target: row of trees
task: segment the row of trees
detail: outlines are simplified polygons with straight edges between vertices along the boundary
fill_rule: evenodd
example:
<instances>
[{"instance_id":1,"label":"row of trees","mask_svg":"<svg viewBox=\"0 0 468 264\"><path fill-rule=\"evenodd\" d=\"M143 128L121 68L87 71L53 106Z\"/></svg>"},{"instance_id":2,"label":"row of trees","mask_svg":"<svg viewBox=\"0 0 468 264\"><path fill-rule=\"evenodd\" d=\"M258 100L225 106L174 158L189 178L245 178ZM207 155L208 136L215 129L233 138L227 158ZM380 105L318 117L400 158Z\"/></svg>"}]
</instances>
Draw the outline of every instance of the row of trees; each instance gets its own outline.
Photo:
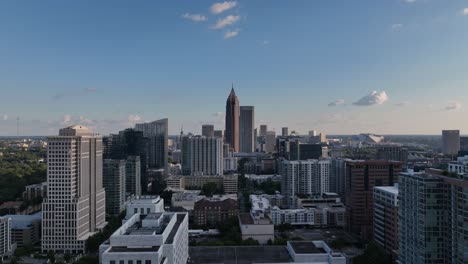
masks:
<instances>
[{"instance_id":1,"label":"row of trees","mask_svg":"<svg viewBox=\"0 0 468 264\"><path fill-rule=\"evenodd\" d=\"M9 148L2 151L3 156L0 156L0 203L7 201L15 200L22 195L25 186L46 181L46 164L38 160L45 158L45 152L39 151L32 151L12 149Z\"/></svg>"}]
</instances>

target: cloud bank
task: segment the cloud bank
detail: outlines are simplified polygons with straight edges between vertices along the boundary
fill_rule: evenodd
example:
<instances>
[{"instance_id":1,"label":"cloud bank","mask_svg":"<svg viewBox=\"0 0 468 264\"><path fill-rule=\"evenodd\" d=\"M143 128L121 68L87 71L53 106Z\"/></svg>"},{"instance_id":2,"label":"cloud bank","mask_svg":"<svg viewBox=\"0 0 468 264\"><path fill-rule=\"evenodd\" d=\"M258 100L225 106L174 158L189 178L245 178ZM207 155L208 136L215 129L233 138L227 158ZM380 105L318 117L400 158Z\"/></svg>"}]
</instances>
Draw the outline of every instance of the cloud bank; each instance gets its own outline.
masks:
<instances>
[{"instance_id":1,"label":"cloud bank","mask_svg":"<svg viewBox=\"0 0 468 264\"><path fill-rule=\"evenodd\" d=\"M234 1L226 1L224 2L216 3L212 5L210 9L213 14L219 14L228 10L236 6L238 2Z\"/></svg>"}]
</instances>

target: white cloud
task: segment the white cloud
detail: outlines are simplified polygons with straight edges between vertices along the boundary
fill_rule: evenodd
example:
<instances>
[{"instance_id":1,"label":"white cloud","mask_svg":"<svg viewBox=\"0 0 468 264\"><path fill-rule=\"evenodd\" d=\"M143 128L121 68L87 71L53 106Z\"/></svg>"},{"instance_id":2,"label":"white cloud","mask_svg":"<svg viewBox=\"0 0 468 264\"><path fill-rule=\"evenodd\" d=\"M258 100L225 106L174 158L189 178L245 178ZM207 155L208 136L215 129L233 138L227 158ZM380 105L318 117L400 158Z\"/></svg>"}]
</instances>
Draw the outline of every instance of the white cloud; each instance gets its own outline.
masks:
<instances>
[{"instance_id":1,"label":"white cloud","mask_svg":"<svg viewBox=\"0 0 468 264\"><path fill-rule=\"evenodd\" d=\"M345 101L344 99L339 99L335 101L328 104L328 106L333 106L344 105Z\"/></svg>"},{"instance_id":2,"label":"white cloud","mask_svg":"<svg viewBox=\"0 0 468 264\"><path fill-rule=\"evenodd\" d=\"M7 114L3 114L2 118L4 121L8 120L8 115Z\"/></svg>"},{"instance_id":3,"label":"white cloud","mask_svg":"<svg viewBox=\"0 0 468 264\"><path fill-rule=\"evenodd\" d=\"M129 115L128 118L128 122L131 123L135 123L140 121L141 119L142 118L138 115Z\"/></svg>"},{"instance_id":4,"label":"white cloud","mask_svg":"<svg viewBox=\"0 0 468 264\"><path fill-rule=\"evenodd\" d=\"M392 24L391 26L391 30L394 31L400 31L402 29L403 25L404 24Z\"/></svg>"},{"instance_id":5,"label":"white cloud","mask_svg":"<svg viewBox=\"0 0 468 264\"><path fill-rule=\"evenodd\" d=\"M194 14L186 13L182 15L182 19L183 18L196 22L200 22L208 20L207 19L207 17L199 14Z\"/></svg>"},{"instance_id":6,"label":"white cloud","mask_svg":"<svg viewBox=\"0 0 468 264\"><path fill-rule=\"evenodd\" d=\"M239 34L239 30L238 29L234 30L225 32L224 37L224 39L227 39L235 37Z\"/></svg>"},{"instance_id":7,"label":"white cloud","mask_svg":"<svg viewBox=\"0 0 468 264\"><path fill-rule=\"evenodd\" d=\"M412 3L416 2L416 0L402 0L407 3Z\"/></svg>"},{"instance_id":8,"label":"white cloud","mask_svg":"<svg viewBox=\"0 0 468 264\"><path fill-rule=\"evenodd\" d=\"M458 102L452 101L454 102L449 102L449 105L448 105L443 109L448 111L453 110L457 110L462 108L462 104Z\"/></svg>"},{"instance_id":9,"label":"white cloud","mask_svg":"<svg viewBox=\"0 0 468 264\"><path fill-rule=\"evenodd\" d=\"M357 101L352 104L359 106L363 106L380 105L386 102L389 98L385 91L377 92L378 91L374 91L370 93L370 94L363 97Z\"/></svg>"},{"instance_id":10,"label":"white cloud","mask_svg":"<svg viewBox=\"0 0 468 264\"><path fill-rule=\"evenodd\" d=\"M461 12L462 15L468 15L468 8L464 8Z\"/></svg>"},{"instance_id":11,"label":"white cloud","mask_svg":"<svg viewBox=\"0 0 468 264\"><path fill-rule=\"evenodd\" d=\"M240 16L229 15L222 19L219 19L216 24L211 27L214 29L220 29L225 27L226 26L231 25L237 22L240 18Z\"/></svg>"},{"instance_id":12,"label":"white cloud","mask_svg":"<svg viewBox=\"0 0 468 264\"><path fill-rule=\"evenodd\" d=\"M82 124L92 124L96 121L94 121L83 116L80 116L79 118L79 122Z\"/></svg>"},{"instance_id":13,"label":"white cloud","mask_svg":"<svg viewBox=\"0 0 468 264\"><path fill-rule=\"evenodd\" d=\"M210 9L213 14L219 14L232 8L236 6L237 4L237 2L235 1L226 1L224 2L216 3L212 5Z\"/></svg>"}]
</instances>

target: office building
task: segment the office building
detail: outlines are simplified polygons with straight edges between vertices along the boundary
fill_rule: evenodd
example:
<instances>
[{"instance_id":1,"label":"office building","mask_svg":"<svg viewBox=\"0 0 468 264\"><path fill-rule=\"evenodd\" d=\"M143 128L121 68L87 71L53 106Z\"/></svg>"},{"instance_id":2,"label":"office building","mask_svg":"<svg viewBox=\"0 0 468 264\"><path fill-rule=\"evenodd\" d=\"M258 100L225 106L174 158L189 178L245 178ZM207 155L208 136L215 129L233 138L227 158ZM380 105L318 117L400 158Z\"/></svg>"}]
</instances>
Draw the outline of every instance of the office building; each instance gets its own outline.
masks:
<instances>
[{"instance_id":1,"label":"office building","mask_svg":"<svg viewBox=\"0 0 468 264\"><path fill-rule=\"evenodd\" d=\"M160 198L160 196L156 195L145 195L141 196L134 196L127 202L126 207L126 214L125 218L126 220L130 219L133 215L138 214L145 215L164 212L164 199Z\"/></svg>"},{"instance_id":2,"label":"office building","mask_svg":"<svg viewBox=\"0 0 468 264\"><path fill-rule=\"evenodd\" d=\"M141 173L141 160L139 156L128 156L125 162L125 177L126 193L127 197L131 195L136 195L138 196L142 194Z\"/></svg>"},{"instance_id":3,"label":"office building","mask_svg":"<svg viewBox=\"0 0 468 264\"><path fill-rule=\"evenodd\" d=\"M242 237L243 240L250 239L256 240L261 244L266 244L270 241L274 241L274 227L273 223L269 217L262 213L254 213L256 214L250 213L243 213L238 215L239 219L239 223Z\"/></svg>"},{"instance_id":4,"label":"office building","mask_svg":"<svg viewBox=\"0 0 468 264\"><path fill-rule=\"evenodd\" d=\"M125 160L104 159L103 166L103 185L106 192L106 213L109 215L117 216L125 209L126 193L126 173Z\"/></svg>"},{"instance_id":5,"label":"office building","mask_svg":"<svg viewBox=\"0 0 468 264\"><path fill-rule=\"evenodd\" d=\"M395 145L387 145L385 146L381 146L377 147L377 159L384 160L388 160L399 161L402 163L402 167L405 169L407 168L408 156L408 149L404 147Z\"/></svg>"},{"instance_id":6,"label":"office building","mask_svg":"<svg viewBox=\"0 0 468 264\"><path fill-rule=\"evenodd\" d=\"M285 205L289 208L295 208L295 199L296 195L320 195L325 192L329 192L330 180L330 172L331 160L310 160L294 161L284 160L281 165L281 170L282 180L281 185L282 193L285 197Z\"/></svg>"},{"instance_id":7,"label":"office building","mask_svg":"<svg viewBox=\"0 0 468 264\"><path fill-rule=\"evenodd\" d=\"M167 175L168 171L168 118L159 120L148 123L136 124L134 129L137 131L142 131L144 137L148 138L148 164L149 168L160 169L164 169L165 175Z\"/></svg>"},{"instance_id":8,"label":"office building","mask_svg":"<svg viewBox=\"0 0 468 264\"><path fill-rule=\"evenodd\" d=\"M442 153L448 155L456 155L460 149L460 131L458 130L443 130L442 133Z\"/></svg>"},{"instance_id":9,"label":"office building","mask_svg":"<svg viewBox=\"0 0 468 264\"><path fill-rule=\"evenodd\" d=\"M288 128L289 127L282 127L282 136L285 137L289 135Z\"/></svg>"},{"instance_id":10,"label":"office building","mask_svg":"<svg viewBox=\"0 0 468 264\"><path fill-rule=\"evenodd\" d=\"M205 125L202 125L202 136L207 137L213 137L215 136L214 131L214 125L207 124L203 124Z\"/></svg>"},{"instance_id":11,"label":"office building","mask_svg":"<svg viewBox=\"0 0 468 264\"><path fill-rule=\"evenodd\" d=\"M42 251L46 252L50 250L63 253L80 253L85 252L87 239L105 226L105 192L102 183L103 179L102 172L103 165L102 150L102 138L84 126L76 125L61 129L58 136L48 136L48 144L47 157L48 163L47 174L48 194L42 205L43 211L42 234Z\"/></svg>"},{"instance_id":12,"label":"office building","mask_svg":"<svg viewBox=\"0 0 468 264\"><path fill-rule=\"evenodd\" d=\"M260 125L260 131L259 136L265 137L267 134L267 130L268 132L267 127L268 129L267 125Z\"/></svg>"},{"instance_id":13,"label":"office building","mask_svg":"<svg viewBox=\"0 0 468 264\"><path fill-rule=\"evenodd\" d=\"M210 198L204 198L195 202L193 212L194 219L194 223L199 226L217 226L221 223L224 222L233 217L237 217L239 212L237 199L227 198L221 198L214 197Z\"/></svg>"},{"instance_id":14,"label":"office building","mask_svg":"<svg viewBox=\"0 0 468 264\"><path fill-rule=\"evenodd\" d=\"M272 153L275 151L276 145L276 132L274 131L267 131L265 138L265 147L264 152L271 153Z\"/></svg>"},{"instance_id":15,"label":"office building","mask_svg":"<svg viewBox=\"0 0 468 264\"><path fill-rule=\"evenodd\" d=\"M240 106L240 117L239 121L240 141L240 152L250 153L255 151L254 128L255 127L254 108L253 106Z\"/></svg>"},{"instance_id":16,"label":"office building","mask_svg":"<svg viewBox=\"0 0 468 264\"><path fill-rule=\"evenodd\" d=\"M30 215L6 215L5 217L11 219L11 239L12 243L16 244L16 247L20 247L31 246L37 245L40 241L41 237L41 230L42 212L40 212Z\"/></svg>"},{"instance_id":17,"label":"office building","mask_svg":"<svg viewBox=\"0 0 468 264\"><path fill-rule=\"evenodd\" d=\"M290 160L302 160L315 159L319 159L322 157L326 157L327 155L327 148L323 146L320 144L300 143L299 141L294 141L290 143Z\"/></svg>"},{"instance_id":18,"label":"office building","mask_svg":"<svg viewBox=\"0 0 468 264\"><path fill-rule=\"evenodd\" d=\"M343 254L334 251L323 241L288 241L286 245L278 246L273 245L265 246L223 246L201 247L190 247L190 260L192 264L221 263L236 263L251 264L260 263L271 264L276 263L280 264L295 263L320 264L346 264L346 258Z\"/></svg>"},{"instance_id":19,"label":"office building","mask_svg":"<svg viewBox=\"0 0 468 264\"><path fill-rule=\"evenodd\" d=\"M188 213L152 213L143 215L138 213L134 215L123 224L117 231L113 233L109 239L101 245L99 251L100 263L105 264L186 264L188 260Z\"/></svg>"},{"instance_id":20,"label":"office building","mask_svg":"<svg viewBox=\"0 0 468 264\"><path fill-rule=\"evenodd\" d=\"M230 94L226 102L225 130L225 142L229 144L232 149L236 152L239 152L239 114L240 116L239 102L238 98L235 93L233 86L230 93Z\"/></svg>"},{"instance_id":21,"label":"office building","mask_svg":"<svg viewBox=\"0 0 468 264\"><path fill-rule=\"evenodd\" d=\"M468 136L461 136L460 139L460 150L463 151L468 152Z\"/></svg>"},{"instance_id":22,"label":"office building","mask_svg":"<svg viewBox=\"0 0 468 264\"><path fill-rule=\"evenodd\" d=\"M11 219L7 217L0 217L0 261L3 261L7 259L13 255L15 249L12 241L11 232Z\"/></svg>"},{"instance_id":23,"label":"office building","mask_svg":"<svg viewBox=\"0 0 468 264\"><path fill-rule=\"evenodd\" d=\"M192 189L201 190L205 184L210 183L215 183L219 189L221 189L227 194L237 194L238 190L238 176L235 174L231 175L215 176L169 176L166 180L167 187L175 189Z\"/></svg>"},{"instance_id":24,"label":"office building","mask_svg":"<svg viewBox=\"0 0 468 264\"><path fill-rule=\"evenodd\" d=\"M346 196L345 201L348 217L348 221L347 228L352 232L358 235L365 240L371 240L373 232L373 209L374 205L373 196L373 188L376 186L392 186L398 182L398 176L401 171L401 163L396 161L369 160L365 161L353 161L347 162Z\"/></svg>"},{"instance_id":25,"label":"office building","mask_svg":"<svg viewBox=\"0 0 468 264\"><path fill-rule=\"evenodd\" d=\"M26 200L32 200L40 198L45 198L47 195L47 182L43 182L41 183L25 186L25 190L23 193L23 199Z\"/></svg>"},{"instance_id":26,"label":"office building","mask_svg":"<svg viewBox=\"0 0 468 264\"><path fill-rule=\"evenodd\" d=\"M130 156L140 156L140 189L143 190L147 188L148 182L147 166L148 162L149 139L143 136L143 132L132 129L124 129L126 130L120 131L118 135L112 135L103 138L104 156L105 159L115 159L119 160L122 159L126 160Z\"/></svg>"},{"instance_id":27,"label":"office building","mask_svg":"<svg viewBox=\"0 0 468 264\"><path fill-rule=\"evenodd\" d=\"M213 137L209 138L202 136L195 136L190 135L182 137L182 171L183 175L223 175L223 144L220 138Z\"/></svg>"},{"instance_id":28,"label":"office building","mask_svg":"<svg viewBox=\"0 0 468 264\"><path fill-rule=\"evenodd\" d=\"M221 138L223 141L224 139L223 134L223 130L214 130L214 137Z\"/></svg>"},{"instance_id":29,"label":"office building","mask_svg":"<svg viewBox=\"0 0 468 264\"><path fill-rule=\"evenodd\" d=\"M397 257L398 245L398 186L386 186L384 187L374 187L374 193L373 197L374 201L374 210L373 214L374 228L374 240L388 255L392 255L395 259Z\"/></svg>"}]
</instances>

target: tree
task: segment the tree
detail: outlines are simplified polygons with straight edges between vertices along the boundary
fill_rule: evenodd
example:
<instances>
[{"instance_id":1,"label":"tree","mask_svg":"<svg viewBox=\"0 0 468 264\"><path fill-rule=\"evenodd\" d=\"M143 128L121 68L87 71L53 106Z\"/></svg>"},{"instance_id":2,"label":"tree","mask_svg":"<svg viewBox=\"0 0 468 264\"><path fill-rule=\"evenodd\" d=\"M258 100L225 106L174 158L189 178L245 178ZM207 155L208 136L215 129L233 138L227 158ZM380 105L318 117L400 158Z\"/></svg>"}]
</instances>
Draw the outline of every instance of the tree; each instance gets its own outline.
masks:
<instances>
[{"instance_id":1,"label":"tree","mask_svg":"<svg viewBox=\"0 0 468 264\"><path fill-rule=\"evenodd\" d=\"M71 255L68 253L67 252L64 256L64 260L68 263L71 259Z\"/></svg>"},{"instance_id":2,"label":"tree","mask_svg":"<svg viewBox=\"0 0 468 264\"><path fill-rule=\"evenodd\" d=\"M222 190L219 188L217 184L213 182L209 182L209 183L204 184L202 188L201 195L204 195L210 197L214 195L215 194L222 194Z\"/></svg>"},{"instance_id":3,"label":"tree","mask_svg":"<svg viewBox=\"0 0 468 264\"><path fill-rule=\"evenodd\" d=\"M47 257L50 261L51 263L55 263L55 252L53 250L49 250L47 253Z\"/></svg>"},{"instance_id":4,"label":"tree","mask_svg":"<svg viewBox=\"0 0 468 264\"><path fill-rule=\"evenodd\" d=\"M14 255L10 260L10 264L17 264L18 262L16 257Z\"/></svg>"},{"instance_id":5,"label":"tree","mask_svg":"<svg viewBox=\"0 0 468 264\"><path fill-rule=\"evenodd\" d=\"M364 254L359 256L352 259L352 262L355 264L379 263L380 264L390 264L394 263L392 257L384 253L375 243L371 242L367 246L364 252Z\"/></svg>"}]
</instances>

